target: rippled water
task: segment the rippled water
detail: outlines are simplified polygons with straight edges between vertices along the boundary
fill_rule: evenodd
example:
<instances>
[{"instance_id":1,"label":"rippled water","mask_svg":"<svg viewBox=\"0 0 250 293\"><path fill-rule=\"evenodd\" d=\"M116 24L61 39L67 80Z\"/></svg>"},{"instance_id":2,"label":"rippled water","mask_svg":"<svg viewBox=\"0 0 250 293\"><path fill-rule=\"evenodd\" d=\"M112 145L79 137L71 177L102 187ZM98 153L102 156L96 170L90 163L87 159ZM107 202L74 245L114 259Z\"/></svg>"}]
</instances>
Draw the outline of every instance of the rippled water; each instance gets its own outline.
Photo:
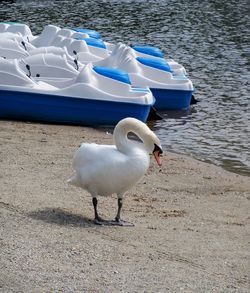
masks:
<instances>
[{"instance_id":1,"label":"rippled water","mask_svg":"<svg viewBox=\"0 0 250 293\"><path fill-rule=\"evenodd\" d=\"M0 21L16 21L28 23L34 34L38 34L46 24L53 24L63 27L82 27L95 29L100 32L104 40L115 42L121 41L128 44L135 43L155 45L163 50L167 56L172 58L184 65L196 89L195 96L200 102L188 111L180 112L171 111L163 113L164 119L151 125L161 139L165 149L192 155L199 159L214 163L234 172L250 175L250 104L249 100L250 68L250 30L249 26L250 20L249 5L248 0L235 1L207 0L179 0L153 1L139 0L131 1L127 0L93 1L0 1Z\"/></svg>"}]
</instances>

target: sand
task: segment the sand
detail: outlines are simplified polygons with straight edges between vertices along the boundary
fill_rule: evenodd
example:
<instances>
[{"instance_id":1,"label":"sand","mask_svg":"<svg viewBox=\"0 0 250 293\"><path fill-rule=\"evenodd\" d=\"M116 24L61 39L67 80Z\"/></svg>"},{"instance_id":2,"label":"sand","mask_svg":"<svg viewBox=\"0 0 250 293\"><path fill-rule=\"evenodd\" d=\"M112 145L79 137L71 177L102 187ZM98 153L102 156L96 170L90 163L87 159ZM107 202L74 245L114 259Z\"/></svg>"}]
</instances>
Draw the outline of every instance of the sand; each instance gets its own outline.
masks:
<instances>
[{"instance_id":1,"label":"sand","mask_svg":"<svg viewBox=\"0 0 250 293\"><path fill-rule=\"evenodd\" d=\"M228 172L218 167L198 161L188 157L166 152L163 159L164 166L160 169L152 158L149 170L140 182L126 194L122 216L126 220L133 222L135 227L123 227L97 226L93 224L93 212L90 194L80 189L67 185L66 181L72 173L72 157L81 142L112 143L112 136L110 132L84 127L80 127L1 121L0 126L0 263L0 292L179 292L233 292L250 293L250 178ZM100 198L99 205L100 215L111 220L116 214L117 202L115 196L110 198Z\"/></svg>"}]
</instances>

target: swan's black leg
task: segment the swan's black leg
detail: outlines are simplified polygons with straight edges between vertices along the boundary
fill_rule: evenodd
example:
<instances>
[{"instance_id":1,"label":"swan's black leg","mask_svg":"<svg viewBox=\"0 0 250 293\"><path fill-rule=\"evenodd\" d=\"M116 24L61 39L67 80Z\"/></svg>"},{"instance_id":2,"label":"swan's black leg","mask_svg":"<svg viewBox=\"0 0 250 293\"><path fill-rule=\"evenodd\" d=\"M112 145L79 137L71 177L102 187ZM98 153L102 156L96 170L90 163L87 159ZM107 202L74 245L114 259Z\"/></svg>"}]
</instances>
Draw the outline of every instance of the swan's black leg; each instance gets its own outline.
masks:
<instances>
[{"instance_id":1,"label":"swan's black leg","mask_svg":"<svg viewBox=\"0 0 250 293\"><path fill-rule=\"evenodd\" d=\"M120 222L121 220L120 215L123 203L123 199L122 198L118 198L118 209L117 214L115 218L116 222Z\"/></svg>"},{"instance_id":2,"label":"swan's black leg","mask_svg":"<svg viewBox=\"0 0 250 293\"><path fill-rule=\"evenodd\" d=\"M114 226L115 225L122 226L127 226L131 227L135 225L134 224L126 221L122 220L120 214L121 214L121 210L123 205L123 200L122 198L118 198L118 209L117 214L115 218L115 221L113 221Z\"/></svg>"},{"instance_id":3,"label":"swan's black leg","mask_svg":"<svg viewBox=\"0 0 250 293\"><path fill-rule=\"evenodd\" d=\"M94 214L95 218L94 216L94 221L95 223L101 225L104 220L98 215L97 206L98 201L96 197L93 197L92 200L93 205L94 209Z\"/></svg>"},{"instance_id":4,"label":"swan's black leg","mask_svg":"<svg viewBox=\"0 0 250 293\"><path fill-rule=\"evenodd\" d=\"M98 225L110 225L127 226L134 226L132 223L126 222L122 220L121 220L120 216L123 202L122 199L123 198L118 198L118 209L117 214L115 218L115 221L107 221L101 218L98 214L97 207L98 201L96 197L93 197L92 200L93 205L94 209L94 214L95 218L94 219L94 223Z\"/></svg>"}]
</instances>

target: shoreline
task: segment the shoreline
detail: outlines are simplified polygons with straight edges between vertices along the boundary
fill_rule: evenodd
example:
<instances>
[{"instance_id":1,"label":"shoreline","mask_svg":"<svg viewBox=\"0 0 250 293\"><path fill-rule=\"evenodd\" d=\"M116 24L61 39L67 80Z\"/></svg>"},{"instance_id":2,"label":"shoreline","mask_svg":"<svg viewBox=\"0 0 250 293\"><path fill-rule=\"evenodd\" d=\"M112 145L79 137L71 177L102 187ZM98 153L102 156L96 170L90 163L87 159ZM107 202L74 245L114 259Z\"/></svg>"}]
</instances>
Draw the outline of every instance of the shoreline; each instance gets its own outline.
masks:
<instances>
[{"instance_id":1,"label":"shoreline","mask_svg":"<svg viewBox=\"0 0 250 293\"><path fill-rule=\"evenodd\" d=\"M205 163L188 156L167 152L164 156L161 170L152 159L150 168L141 181L126 194L122 215L124 219L135 223L135 227L100 227L93 224L93 212L90 195L85 191L67 185L66 181L73 172L71 164L74 152L83 141L105 144L112 144L112 135L99 130L87 127L39 124L8 121L0 121L0 159L1 163L0 180L1 191L0 196L0 292L42 292L46 291L83 292L226 292L248 293L250 284L249 270L250 266L250 219L249 215L250 201L250 185L248 177L227 171L210 163ZM113 218L116 211L116 197L100 198L100 213L106 218Z\"/></svg>"},{"instance_id":2,"label":"shoreline","mask_svg":"<svg viewBox=\"0 0 250 293\"><path fill-rule=\"evenodd\" d=\"M213 165L214 166L222 169L225 171L245 177L250 177L250 171L247 169L238 169L238 171L236 171L237 169L233 167L230 166L226 167L222 164L217 164L215 163L211 160L207 160L200 158L197 157L190 153L191 154L186 154L179 152L177 152L170 150L167 152L182 156L189 157L200 162Z\"/></svg>"}]
</instances>

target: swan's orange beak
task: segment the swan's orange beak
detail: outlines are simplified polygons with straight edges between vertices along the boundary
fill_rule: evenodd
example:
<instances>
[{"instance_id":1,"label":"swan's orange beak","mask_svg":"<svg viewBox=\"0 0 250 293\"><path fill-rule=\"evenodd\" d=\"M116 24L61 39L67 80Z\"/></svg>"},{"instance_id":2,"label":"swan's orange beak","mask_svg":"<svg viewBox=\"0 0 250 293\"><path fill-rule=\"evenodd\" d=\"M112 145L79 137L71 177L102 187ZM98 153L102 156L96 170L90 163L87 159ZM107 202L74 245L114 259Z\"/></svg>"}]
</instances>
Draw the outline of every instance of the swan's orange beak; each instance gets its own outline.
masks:
<instances>
[{"instance_id":1,"label":"swan's orange beak","mask_svg":"<svg viewBox=\"0 0 250 293\"><path fill-rule=\"evenodd\" d=\"M155 159L158 165L161 166L162 164L162 155L163 151L162 150L159 146L155 144L155 147L153 153Z\"/></svg>"}]
</instances>

